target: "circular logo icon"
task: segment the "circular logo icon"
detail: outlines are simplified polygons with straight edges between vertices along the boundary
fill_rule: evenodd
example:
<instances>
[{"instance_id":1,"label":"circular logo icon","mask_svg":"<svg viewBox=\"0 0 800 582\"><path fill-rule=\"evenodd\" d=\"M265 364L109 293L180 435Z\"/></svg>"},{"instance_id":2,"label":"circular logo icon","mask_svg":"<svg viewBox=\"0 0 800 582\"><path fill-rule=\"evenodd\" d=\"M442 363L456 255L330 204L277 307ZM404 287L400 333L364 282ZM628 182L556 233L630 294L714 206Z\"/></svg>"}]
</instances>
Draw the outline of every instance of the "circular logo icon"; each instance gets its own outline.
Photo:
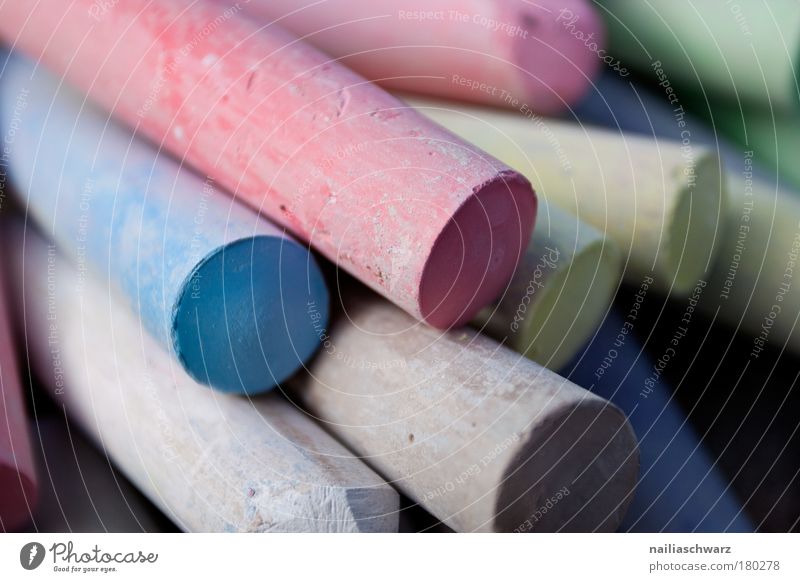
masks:
<instances>
[{"instance_id":1,"label":"circular logo icon","mask_svg":"<svg viewBox=\"0 0 800 582\"><path fill-rule=\"evenodd\" d=\"M23 568L27 570L33 570L40 566L44 559L46 552L44 546L37 542L30 542L23 546L20 552L20 562Z\"/></svg>"}]
</instances>

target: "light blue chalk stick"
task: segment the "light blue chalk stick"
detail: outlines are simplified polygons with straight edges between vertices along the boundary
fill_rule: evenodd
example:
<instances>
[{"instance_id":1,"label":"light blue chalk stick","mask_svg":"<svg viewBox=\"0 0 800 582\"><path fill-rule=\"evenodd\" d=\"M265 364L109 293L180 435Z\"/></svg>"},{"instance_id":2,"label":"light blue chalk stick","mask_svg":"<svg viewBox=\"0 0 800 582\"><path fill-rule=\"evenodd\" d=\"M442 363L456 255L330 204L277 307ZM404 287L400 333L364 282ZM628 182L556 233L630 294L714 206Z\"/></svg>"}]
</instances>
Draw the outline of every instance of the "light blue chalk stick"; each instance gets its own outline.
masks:
<instances>
[{"instance_id":1,"label":"light blue chalk stick","mask_svg":"<svg viewBox=\"0 0 800 582\"><path fill-rule=\"evenodd\" d=\"M729 483L714 463L678 404L672 399L669 388L659 384L651 388L646 382L652 375L653 365L632 335L620 334L625 321L615 308L610 313L594 339L574 365L562 371L573 382L611 401L625 412L639 440L640 456L640 482L620 530L643 532L753 532L753 528ZM597 373L602 365L602 374Z\"/></svg>"},{"instance_id":2,"label":"light blue chalk stick","mask_svg":"<svg viewBox=\"0 0 800 582\"><path fill-rule=\"evenodd\" d=\"M328 291L316 261L305 247L216 188L211 180L202 178L113 122L48 73L16 55L0 57L0 106L9 176L36 222L76 261L81 272L92 269L127 298L148 331L169 348L192 378L225 392L254 394L269 390L296 372L317 348L328 317Z\"/></svg>"}]
</instances>

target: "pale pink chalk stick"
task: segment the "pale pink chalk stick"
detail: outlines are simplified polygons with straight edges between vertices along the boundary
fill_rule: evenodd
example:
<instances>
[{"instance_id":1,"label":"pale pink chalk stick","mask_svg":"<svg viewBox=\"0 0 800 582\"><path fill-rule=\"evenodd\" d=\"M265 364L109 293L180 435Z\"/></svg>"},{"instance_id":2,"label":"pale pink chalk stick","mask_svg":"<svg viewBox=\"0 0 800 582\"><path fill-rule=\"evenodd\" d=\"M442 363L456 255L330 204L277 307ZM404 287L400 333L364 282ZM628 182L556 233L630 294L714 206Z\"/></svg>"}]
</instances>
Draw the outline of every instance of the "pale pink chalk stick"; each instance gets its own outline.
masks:
<instances>
[{"instance_id":1,"label":"pale pink chalk stick","mask_svg":"<svg viewBox=\"0 0 800 582\"><path fill-rule=\"evenodd\" d=\"M174 0L167 2L122 0L104 6L92 0L39 0L35 3L7 2L0 5L0 37L11 45L41 59L103 106L234 193L237 197L290 229L336 263L416 317L440 328L464 323L503 291L528 241L537 207L529 182L518 173L410 109L401 102L275 25L264 28L232 9L208 1Z\"/></svg>"},{"instance_id":2,"label":"pale pink chalk stick","mask_svg":"<svg viewBox=\"0 0 800 582\"><path fill-rule=\"evenodd\" d=\"M251 0L239 3L243 10L263 23L274 21L319 47L370 79L393 88L494 105L519 108L523 102L536 112L548 114L559 112L580 99L589 88L591 80L603 64L599 51L604 47L604 30L601 18L587 0L382 0L378 3L358 0ZM220 0L232 7L238 0Z\"/></svg>"},{"instance_id":3,"label":"pale pink chalk stick","mask_svg":"<svg viewBox=\"0 0 800 582\"><path fill-rule=\"evenodd\" d=\"M4 272L7 263L0 258L0 532L13 530L23 525L31 519L37 493L37 483L35 465L31 444L27 415L23 401L23 395L7 309L5 279L9 275Z\"/></svg>"}]
</instances>

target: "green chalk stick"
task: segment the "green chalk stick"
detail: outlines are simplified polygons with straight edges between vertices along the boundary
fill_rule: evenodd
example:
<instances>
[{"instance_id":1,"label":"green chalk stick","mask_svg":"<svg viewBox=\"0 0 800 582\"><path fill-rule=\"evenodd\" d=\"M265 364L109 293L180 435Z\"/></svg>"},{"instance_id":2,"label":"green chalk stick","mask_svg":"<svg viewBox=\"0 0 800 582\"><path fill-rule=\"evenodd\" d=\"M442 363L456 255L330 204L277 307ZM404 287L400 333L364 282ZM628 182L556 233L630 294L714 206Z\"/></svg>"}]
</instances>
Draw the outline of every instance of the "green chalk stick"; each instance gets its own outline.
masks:
<instances>
[{"instance_id":1,"label":"green chalk stick","mask_svg":"<svg viewBox=\"0 0 800 582\"><path fill-rule=\"evenodd\" d=\"M644 277L653 277L658 288L665 292L684 294L690 291L698 279L705 276L715 253L727 196L718 157L707 148L696 146L690 141L658 141L530 115L515 114L458 105L412 100L412 105L459 136L472 142L525 175L538 191L540 201L550 201L594 227L618 245L625 263L624 278L638 286Z\"/></svg>"},{"instance_id":2,"label":"green chalk stick","mask_svg":"<svg viewBox=\"0 0 800 582\"><path fill-rule=\"evenodd\" d=\"M649 0L645 2L626 0L595 0L609 28L610 46L608 52L633 69L650 74L666 91L678 87L703 95L719 96L787 110L799 106L797 65L800 61L800 3L795 0L738 0L734 2L683 0Z\"/></svg>"},{"instance_id":3,"label":"green chalk stick","mask_svg":"<svg viewBox=\"0 0 800 582\"><path fill-rule=\"evenodd\" d=\"M607 312L622 278L622 269L618 247L596 229L552 204L541 201L533 236L506 292L497 304L481 311L474 323L485 332L542 365L556 371L569 362L591 337Z\"/></svg>"},{"instance_id":4,"label":"green chalk stick","mask_svg":"<svg viewBox=\"0 0 800 582\"><path fill-rule=\"evenodd\" d=\"M717 295L704 297L701 307L712 316L717 310L720 319L753 335L752 355L757 358L767 344L800 353L800 257L800 200L777 186L756 180L750 180L730 173L732 200L728 212L728 224L714 272L708 286Z\"/></svg>"}]
</instances>

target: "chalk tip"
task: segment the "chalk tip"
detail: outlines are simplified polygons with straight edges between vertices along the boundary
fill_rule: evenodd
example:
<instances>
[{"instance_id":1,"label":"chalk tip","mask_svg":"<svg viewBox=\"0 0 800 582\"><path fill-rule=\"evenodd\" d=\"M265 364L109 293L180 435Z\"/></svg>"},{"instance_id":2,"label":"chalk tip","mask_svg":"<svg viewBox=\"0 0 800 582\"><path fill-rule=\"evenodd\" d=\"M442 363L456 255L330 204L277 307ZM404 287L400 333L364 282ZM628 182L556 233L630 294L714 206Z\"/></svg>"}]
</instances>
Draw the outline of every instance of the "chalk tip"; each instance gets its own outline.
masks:
<instances>
[{"instance_id":1,"label":"chalk tip","mask_svg":"<svg viewBox=\"0 0 800 582\"><path fill-rule=\"evenodd\" d=\"M598 239L581 248L569 263L560 265L554 275L547 280L532 308L521 324L519 330L512 338L513 348L551 370L558 370L569 362L586 343L596 330L610 306L621 278L622 268L619 250L610 240Z\"/></svg>"},{"instance_id":2,"label":"chalk tip","mask_svg":"<svg viewBox=\"0 0 800 582\"><path fill-rule=\"evenodd\" d=\"M352 487L347 489L345 493L350 508L349 510L356 524L357 531L370 533L387 532L396 532L398 528L399 516L399 496L393 487L385 484L369 487Z\"/></svg>"},{"instance_id":3,"label":"chalk tip","mask_svg":"<svg viewBox=\"0 0 800 582\"><path fill-rule=\"evenodd\" d=\"M697 159L691 174L676 199L666 233L665 258L668 279L667 284L672 283L673 292L684 294L691 290L708 273L707 268L711 265L719 243L723 219L727 205L727 187L722 177L719 157L710 153L705 153Z\"/></svg>"},{"instance_id":4,"label":"chalk tip","mask_svg":"<svg viewBox=\"0 0 800 582\"><path fill-rule=\"evenodd\" d=\"M299 532L308 533L355 533L359 532L374 533L397 532L399 517L399 497L396 491L385 483L373 486L350 486L325 482L325 477L318 475L315 483L297 482L285 502L288 504L284 510L276 512L274 491L267 491L263 494L249 495L245 503L247 507L245 522L231 527L230 531L253 533ZM326 511L319 510L326 507Z\"/></svg>"},{"instance_id":5,"label":"chalk tip","mask_svg":"<svg viewBox=\"0 0 800 582\"><path fill-rule=\"evenodd\" d=\"M419 310L425 322L437 328L445 329L467 323L484 307L499 296L510 280L530 237L536 215L537 201L529 182L516 172L506 171L499 174L476 190L462 205L439 235L427 260L420 283Z\"/></svg>"},{"instance_id":6,"label":"chalk tip","mask_svg":"<svg viewBox=\"0 0 800 582\"><path fill-rule=\"evenodd\" d=\"M201 262L184 284L173 318L172 339L174 351L188 373L196 380L223 392L253 395L271 390L299 370L318 348L328 323L329 311L328 291L320 269L308 250L291 239L275 236L256 236L235 241L217 249Z\"/></svg>"},{"instance_id":7,"label":"chalk tip","mask_svg":"<svg viewBox=\"0 0 800 582\"><path fill-rule=\"evenodd\" d=\"M618 408L599 398L590 398L558 409L540 421L522 442L514 462L507 467L498 497L496 515L492 528L496 531L549 532L614 532L622 522L632 500L639 472L639 454L636 438L625 416Z\"/></svg>"},{"instance_id":8,"label":"chalk tip","mask_svg":"<svg viewBox=\"0 0 800 582\"><path fill-rule=\"evenodd\" d=\"M556 11L528 2L510 3L507 9L515 12L506 22L520 22L521 30L512 36L511 58L515 66L519 84L525 94L521 96L532 110L545 115L555 115L567 111L570 105L577 103L592 88L592 80L597 77L603 62L588 46L593 43L599 49L605 46L605 29L603 20L596 10L583 0L561 0Z\"/></svg>"}]
</instances>

